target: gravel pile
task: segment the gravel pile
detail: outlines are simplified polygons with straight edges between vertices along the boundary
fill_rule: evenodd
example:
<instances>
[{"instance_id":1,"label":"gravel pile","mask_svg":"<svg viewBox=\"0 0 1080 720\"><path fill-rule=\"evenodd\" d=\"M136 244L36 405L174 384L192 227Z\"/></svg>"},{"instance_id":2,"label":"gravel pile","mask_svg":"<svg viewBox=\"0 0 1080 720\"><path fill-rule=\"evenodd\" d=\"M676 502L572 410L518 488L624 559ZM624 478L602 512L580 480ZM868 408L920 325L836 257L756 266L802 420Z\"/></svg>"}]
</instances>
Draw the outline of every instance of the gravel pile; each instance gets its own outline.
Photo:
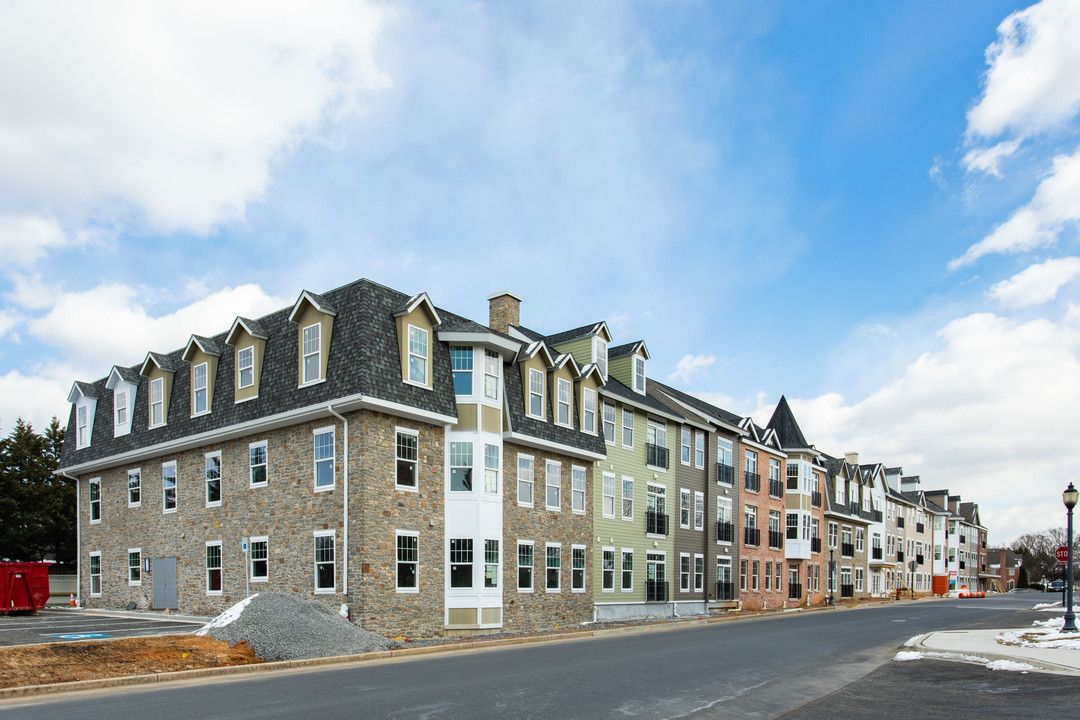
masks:
<instances>
[{"instance_id":1,"label":"gravel pile","mask_svg":"<svg viewBox=\"0 0 1080 720\"><path fill-rule=\"evenodd\" d=\"M400 643L361 629L324 604L299 598L285 593L267 592L251 596L223 613L198 631L198 636L207 634L233 644L245 641L260 659L266 661L293 660L350 655L401 647Z\"/></svg>"}]
</instances>

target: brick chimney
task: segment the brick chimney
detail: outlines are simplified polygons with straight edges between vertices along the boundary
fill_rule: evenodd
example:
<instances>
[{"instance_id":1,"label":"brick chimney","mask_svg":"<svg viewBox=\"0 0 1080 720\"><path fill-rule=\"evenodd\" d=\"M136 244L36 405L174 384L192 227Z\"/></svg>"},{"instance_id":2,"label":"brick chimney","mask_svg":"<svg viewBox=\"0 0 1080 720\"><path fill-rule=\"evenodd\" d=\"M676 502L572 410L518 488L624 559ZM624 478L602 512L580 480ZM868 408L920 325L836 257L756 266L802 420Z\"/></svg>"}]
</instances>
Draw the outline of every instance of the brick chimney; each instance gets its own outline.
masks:
<instances>
[{"instance_id":1,"label":"brick chimney","mask_svg":"<svg viewBox=\"0 0 1080 720\"><path fill-rule=\"evenodd\" d=\"M511 325L520 325L520 305L522 298L508 290L503 290L488 296L489 306L489 327L497 331L506 333Z\"/></svg>"},{"instance_id":2,"label":"brick chimney","mask_svg":"<svg viewBox=\"0 0 1080 720\"><path fill-rule=\"evenodd\" d=\"M859 452L845 452L845 459L848 464L855 465L859 465Z\"/></svg>"}]
</instances>

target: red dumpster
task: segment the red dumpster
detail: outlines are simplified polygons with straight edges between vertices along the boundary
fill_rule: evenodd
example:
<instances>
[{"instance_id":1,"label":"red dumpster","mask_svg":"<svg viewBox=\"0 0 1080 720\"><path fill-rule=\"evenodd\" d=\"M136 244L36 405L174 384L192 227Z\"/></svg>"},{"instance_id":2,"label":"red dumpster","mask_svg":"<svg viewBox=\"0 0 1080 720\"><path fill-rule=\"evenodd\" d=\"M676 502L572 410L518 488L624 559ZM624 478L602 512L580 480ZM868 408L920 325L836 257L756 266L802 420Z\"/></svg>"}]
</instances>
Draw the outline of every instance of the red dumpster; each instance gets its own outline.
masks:
<instances>
[{"instance_id":1,"label":"red dumpster","mask_svg":"<svg viewBox=\"0 0 1080 720\"><path fill-rule=\"evenodd\" d=\"M49 563L0 563L0 614L7 614L13 612L34 612L45 607L49 597Z\"/></svg>"}]
</instances>

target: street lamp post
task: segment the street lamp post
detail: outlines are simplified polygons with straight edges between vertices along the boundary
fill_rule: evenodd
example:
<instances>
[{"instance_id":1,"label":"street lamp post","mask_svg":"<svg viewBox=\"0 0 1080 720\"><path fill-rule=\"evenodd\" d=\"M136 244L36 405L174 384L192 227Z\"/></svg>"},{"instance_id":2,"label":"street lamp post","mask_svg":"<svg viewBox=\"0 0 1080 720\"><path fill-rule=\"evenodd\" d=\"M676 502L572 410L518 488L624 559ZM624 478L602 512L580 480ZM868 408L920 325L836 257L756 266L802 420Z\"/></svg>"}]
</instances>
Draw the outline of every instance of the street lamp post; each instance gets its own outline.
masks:
<instances>
[{"instance_id":1,"label":"street lamp post","mask_svg":"<svg viewBox=\"0 0 1080 720\"><path fill-rule=\"evenodd\" d=\"M829 602L830 607L835 605L834 594L835 563L833 557L834 550L830 547L829 576L829 589L830 591Z\"/></svg>"},{"instance_id":2,"label":"street lamp post","mask_svg":"<svg viewBox=\"0 0 1080 720\"><path fill-rule=\"evenodd\" d=\"M1066 612L1064 617L1063 632L1078 632L1073 607L1073 510L1080 498L1080 493L1070 481L1069 487L1062 493L1063 501L1067 509L1067 537L1066 541L1067 549L1066 594Z\"/></svg>"}]
</instances>

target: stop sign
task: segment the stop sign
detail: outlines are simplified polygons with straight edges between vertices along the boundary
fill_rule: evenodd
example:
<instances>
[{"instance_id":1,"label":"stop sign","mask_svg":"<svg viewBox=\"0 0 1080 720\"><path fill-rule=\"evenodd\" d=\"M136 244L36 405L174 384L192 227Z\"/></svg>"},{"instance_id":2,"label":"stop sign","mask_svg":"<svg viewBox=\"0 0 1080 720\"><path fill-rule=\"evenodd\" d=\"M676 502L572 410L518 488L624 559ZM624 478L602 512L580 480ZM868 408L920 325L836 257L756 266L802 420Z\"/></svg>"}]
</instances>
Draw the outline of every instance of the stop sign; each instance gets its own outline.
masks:
<instances>
[{"instance_id":1,"label":"stop sign","mask_svg":"<svg viewBox=\"0 0 1080 720\"><path fill-rule=\"evenodd\" d=\"M1068 554L1068 550L1067 546L1062 546L1057 548L1055 552L1055 556L1060 564L1064 564L1067 562Z\"/></svg>"}]
</instances>

